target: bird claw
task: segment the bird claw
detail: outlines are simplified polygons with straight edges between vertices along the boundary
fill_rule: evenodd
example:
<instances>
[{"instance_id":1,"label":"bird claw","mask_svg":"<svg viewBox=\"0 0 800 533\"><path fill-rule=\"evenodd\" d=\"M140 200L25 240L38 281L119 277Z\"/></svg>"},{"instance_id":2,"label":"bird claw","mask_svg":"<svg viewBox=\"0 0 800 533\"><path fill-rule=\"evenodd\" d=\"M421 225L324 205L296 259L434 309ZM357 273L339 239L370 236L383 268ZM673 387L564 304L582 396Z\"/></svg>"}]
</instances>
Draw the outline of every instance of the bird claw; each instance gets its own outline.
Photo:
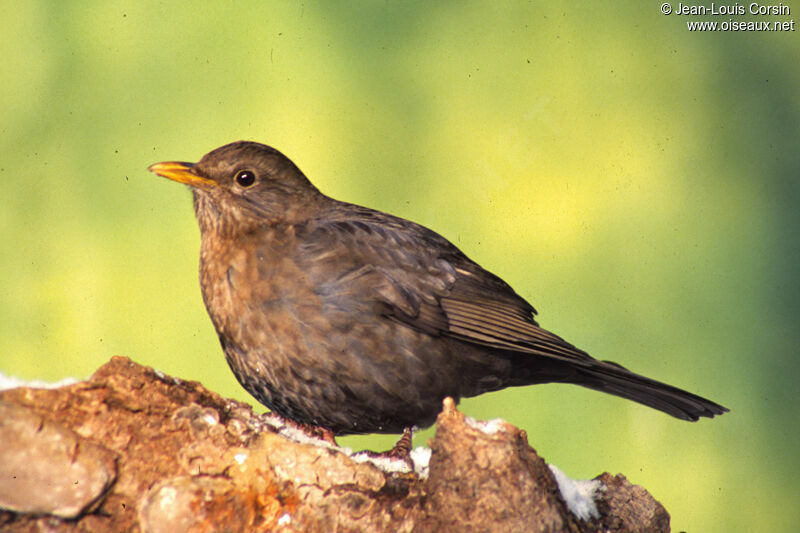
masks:
<instances>
[{"instance_id":1,"label":"bird claw","mask_svg":"<svg viewBox=\"0 0 800 533\"><path fill-rule=\"evenodd\" d=\"M393 458L402 459L408 459L410 462L410 454L412 446L413 429L410 427L405 428L401 437L391 450L384 452L385 455Z\"/></svg>"},{"instance_id":2,"label":"bird claw","mask_svg":"<svg viewBox=\"0 0 800 533\"><path fill-rule=\"evenodd\" d=\"M412 443L413 430L409 427L404 429L403 435L401 437L392 449L382 452L375 452L367 450L358 453L379 461L381 460L398 461L403 462L412 473L416 469L410 454Z\"/></svg>"}]
</instances>

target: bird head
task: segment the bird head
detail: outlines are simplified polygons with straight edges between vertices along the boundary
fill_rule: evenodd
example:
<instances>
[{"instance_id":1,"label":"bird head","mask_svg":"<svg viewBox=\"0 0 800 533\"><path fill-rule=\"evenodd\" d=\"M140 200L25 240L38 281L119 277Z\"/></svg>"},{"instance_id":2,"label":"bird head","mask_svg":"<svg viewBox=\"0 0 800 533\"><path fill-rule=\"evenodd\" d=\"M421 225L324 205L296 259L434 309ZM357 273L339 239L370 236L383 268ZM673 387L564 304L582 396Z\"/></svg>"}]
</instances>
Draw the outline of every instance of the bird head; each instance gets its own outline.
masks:
<instances>
[{"instance_id":1,"label":"bird head","mask_svg":"<svg viewBox=\"0 0 800 533\"><path fill-rule=\"evenodd\" d=\"M272 147L250 141L238 141L213 150L204 156L196 163L172 161L153 164L147 169L156 174L190 186L193 193L196 214L202 231L219 231L233 228L246 229L254 224L288 222L296 222L308 216L323 196L288 158Z\"/></svg>"}]
</instances>

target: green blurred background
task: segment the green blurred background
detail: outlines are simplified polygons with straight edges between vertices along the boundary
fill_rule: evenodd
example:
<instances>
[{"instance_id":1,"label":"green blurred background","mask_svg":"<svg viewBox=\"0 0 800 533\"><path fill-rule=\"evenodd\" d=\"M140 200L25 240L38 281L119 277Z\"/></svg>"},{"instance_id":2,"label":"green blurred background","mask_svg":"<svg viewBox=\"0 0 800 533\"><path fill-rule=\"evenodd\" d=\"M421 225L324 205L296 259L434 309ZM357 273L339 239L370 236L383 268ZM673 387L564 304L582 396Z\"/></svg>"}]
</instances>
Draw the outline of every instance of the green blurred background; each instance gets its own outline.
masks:
<instances>
[{"instance_id":1,"label":"green blurred background","mask_svg":"<svg viewBox=\"0 0 800 533\"><path fill-rule=\"evenodd\" d=\"M532 446L574 478L621 472L649 489L672 513L674 531L789 531L800 521L798 352L800 307L800 46L797 33L689 33L685 17L661 15L658 1L573 6L554 1L529 3L427 2L196 2L180 7L161 2L2 2L0 21L0 180L0 371L23 378L86 377L116 353L254 404L230 374L201 301L197 279L198 232L187 189L146 172L148 164L168 159L194 160L223 143L246 138L274 145L294 160L323 192L411 219L440 231L477 261L505 279L540 310L541 323L595 355L717 400L733 411L719 419L689 424L626 401L571 386L551 385L503 391L462 402L464 411L478 418L502 417L527 430ZM395 436L341 438L350 447L389 448ZM418 446L433 435L429 429L414 439Z\"/></svg>"}]
</instances>

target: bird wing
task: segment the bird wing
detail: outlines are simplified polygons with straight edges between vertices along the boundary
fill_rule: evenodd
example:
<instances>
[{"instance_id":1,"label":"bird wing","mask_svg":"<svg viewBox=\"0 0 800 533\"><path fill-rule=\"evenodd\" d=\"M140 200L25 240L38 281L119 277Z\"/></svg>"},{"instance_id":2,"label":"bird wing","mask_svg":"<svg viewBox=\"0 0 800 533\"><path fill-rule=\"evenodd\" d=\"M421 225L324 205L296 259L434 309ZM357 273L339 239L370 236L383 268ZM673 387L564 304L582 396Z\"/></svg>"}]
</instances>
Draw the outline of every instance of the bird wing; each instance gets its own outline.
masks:
<instances>
[{"instance_id":1,"label":"bird wing","mask_svg":"<svg viewBox=\"0 0 800 533\"><path fill-rule=\"evenodd\" d=\"M482 278L476 280L460 277L448 293L440 297L439 302L448 320L448 334L459 339L497 348L551 357L573 361L577 359L591 359L588 355L556 335L540 327L534 319L532 313L525 313L525 308L506 299L497 299L491 288L482 284ZM527 303L509 287L508 289L521 301Z\"/></svg>"},{"instance_id":2,"label":"bird wing","mask_svg":"<svg viewBox=\"0 0 800 533\"><path fill-rule=\"evenodd\" d=\"M465 341L495 348L546 356L571 361L592 360L587 354L539 326L534 318L537 311L505 282L473 262L451 243L436 233L415 223L363 208L353 217L353 206L348 209L348 218L327 220L315 229L315 237L307 240L306 244L317 258L336 260L341 274L336 280L336 290L339 297L346 293L357 299L366 294L380 305L380 312L391 318L433 335L445 335Z\"/></svg>"}]
</instances>

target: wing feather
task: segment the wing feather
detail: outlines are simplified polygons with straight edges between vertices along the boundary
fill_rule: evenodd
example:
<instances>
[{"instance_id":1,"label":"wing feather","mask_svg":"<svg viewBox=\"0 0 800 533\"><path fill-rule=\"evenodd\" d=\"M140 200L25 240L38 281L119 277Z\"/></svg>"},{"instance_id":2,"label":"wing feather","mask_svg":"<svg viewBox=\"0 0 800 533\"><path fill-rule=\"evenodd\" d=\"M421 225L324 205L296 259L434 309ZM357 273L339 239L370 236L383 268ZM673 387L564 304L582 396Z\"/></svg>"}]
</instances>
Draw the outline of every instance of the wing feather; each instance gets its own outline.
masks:
<instances>
[{"instance_id":1,"label":"wing feather","mask_svg":"<svg viewBox=\"0 0 800 533\"><path fill-rule=\"evenodd\" d=\"M473 262L447 240L428 229L408 221L361 207L356 220L350 210L347 219L329 219L316 230L317 238L308 241L316 244L318 258L332 258L354 270L358 275L341 277L337 292L353 297L370 298L361 291L348 291L346 285L359 277L359 287L365 287L364 278L369 277L372 297L378 301L388 316L407 325L435 335L448 335L463 341L501 349L556 358L573 362L591 360L587 354L539 326L534 318L536 310L505 282ZM437 252L429 255L419 253L428 250ZM347 261L342 260L343 254L347 255Z\"/></svg>"}]
</instances>

